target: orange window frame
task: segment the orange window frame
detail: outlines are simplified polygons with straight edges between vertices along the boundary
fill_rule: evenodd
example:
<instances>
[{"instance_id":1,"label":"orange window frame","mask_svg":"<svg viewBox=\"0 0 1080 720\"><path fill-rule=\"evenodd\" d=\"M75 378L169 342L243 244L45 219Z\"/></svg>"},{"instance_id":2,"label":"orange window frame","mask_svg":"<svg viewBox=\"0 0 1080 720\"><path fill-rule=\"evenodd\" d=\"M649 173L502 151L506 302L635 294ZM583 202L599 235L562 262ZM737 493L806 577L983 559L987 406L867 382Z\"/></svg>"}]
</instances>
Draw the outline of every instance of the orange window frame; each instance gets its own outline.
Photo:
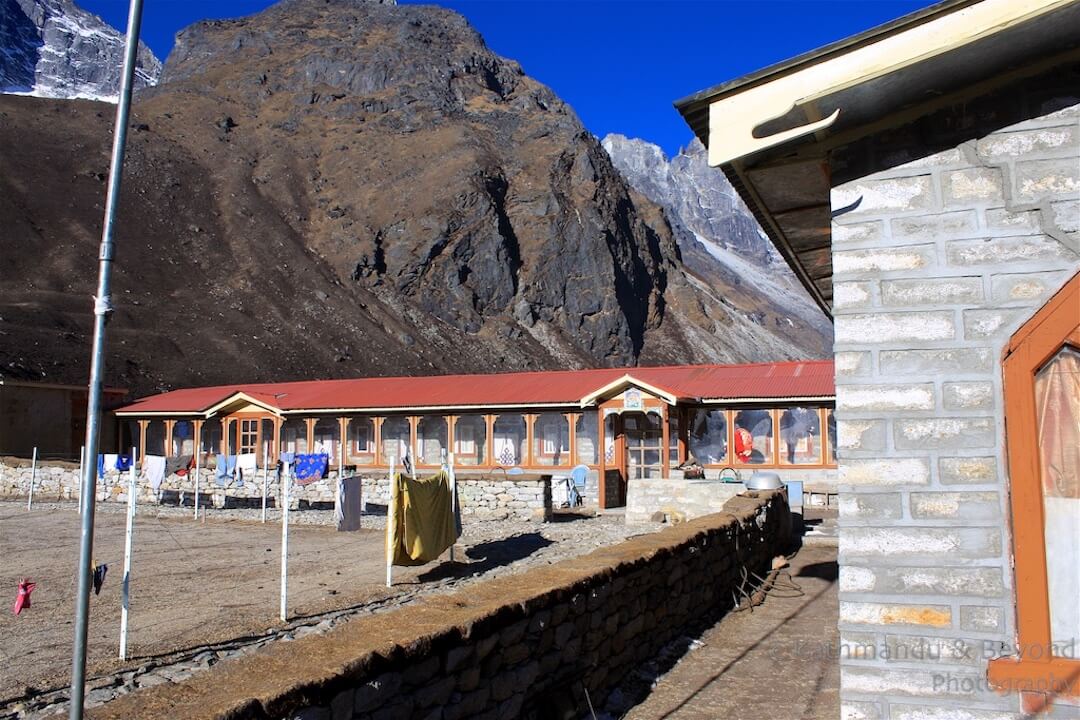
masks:
<instances>
[{"instance_id":1,"label":"orange window frame","mask_svg":"<svg viewBox=\"0 0 1080 720\"><path fill-rule=\"evenodd\" d=\"M1050 615L1035 386L1035 374L1067 344L1080 349L1080 276L1079 272L1029 320L1009 341L1003 362L1005 411L1015 576L1017 648L1042 648L1044 652L1026 652L1020 655L992 659L988 665L988 679L991 685L1003 690L1020 691L1025 712L1037 713L1046 708L1055 695L1080 697L1080 659L1049 656L1051 645Z\"/></svg>"}]
</instances>

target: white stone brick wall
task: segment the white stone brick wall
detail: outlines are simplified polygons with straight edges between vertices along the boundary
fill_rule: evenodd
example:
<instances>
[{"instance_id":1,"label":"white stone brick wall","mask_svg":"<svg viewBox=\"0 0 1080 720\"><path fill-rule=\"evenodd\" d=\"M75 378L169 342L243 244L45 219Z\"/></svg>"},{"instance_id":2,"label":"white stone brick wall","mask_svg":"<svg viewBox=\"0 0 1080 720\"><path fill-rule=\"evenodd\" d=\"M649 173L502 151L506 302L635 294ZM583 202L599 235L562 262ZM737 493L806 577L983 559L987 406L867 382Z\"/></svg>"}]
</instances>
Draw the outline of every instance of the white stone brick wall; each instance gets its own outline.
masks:
<instances>
[{"instance_id":1,"label":"white stone brick wall","mask_svg":"<svg viewBox=\"0 0 1080 720\"><path fill-rule=\"evenodd\" d=\"M840 501L840 558L842 698L843 718L1014 718L1019 708L1016 694L1000 695L986 688L984 647L997 642L1014 643L1015 620L1000 357L1010 335L1080 268L1080 106L1074 106L834 189L833 210L859 204L833 221L833 251ZM871 652L847 652L858 645Z\"/></svg>"}]
</instances>

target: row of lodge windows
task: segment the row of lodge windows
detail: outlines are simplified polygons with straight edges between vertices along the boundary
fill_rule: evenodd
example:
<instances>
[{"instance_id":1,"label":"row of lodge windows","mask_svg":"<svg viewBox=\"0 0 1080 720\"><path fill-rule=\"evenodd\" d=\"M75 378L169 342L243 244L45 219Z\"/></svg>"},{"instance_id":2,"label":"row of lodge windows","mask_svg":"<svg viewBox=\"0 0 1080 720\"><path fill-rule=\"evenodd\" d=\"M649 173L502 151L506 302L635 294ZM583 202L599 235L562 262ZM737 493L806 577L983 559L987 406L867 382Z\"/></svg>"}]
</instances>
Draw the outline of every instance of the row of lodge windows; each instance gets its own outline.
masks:
<instances>
[{"instance_id":1,"label":"row of lodge windows","mask_svg":"<svg viewBox=\"0 0 1080 720\"><path fill-rule=\"evenodd\" d=\"M654 410L646 415L606 416L604 424L604 445L600 445L597 412L567 413L562 412L367 417L348 417L344 463L362 465L398 465L415 432L415 451L421 466L441 465L452 439L456 465L493 466L568 467L579 464L598 466L602 450L607 464L614 461L615 437L620 428L629 440L625 450L662 454L659 415ZM680 463L680 424L687 426L681 440L689 457L706 466L775 465L835 465L835 422L831 408L793 406L781 408L673 408L669 410L667 461L672 467ZM280 422L280 446L274 448L275 420L261 415L204 420L200 432L200 451L205 459L222 452L229 454L256 453L259 462L276 462L278 452L327 453L334 464L338 462L340 425L337 417L317 418L309 435L307 419L292 416ZM193 455L196 434L191 420L144 420L146 455ZM129 421L130 438L137 447L140 440L139 420ZM640 462L652 465L652 458L641 457ZM655 442L641 439L655 436Z\"/></svg>"}]
</instances>

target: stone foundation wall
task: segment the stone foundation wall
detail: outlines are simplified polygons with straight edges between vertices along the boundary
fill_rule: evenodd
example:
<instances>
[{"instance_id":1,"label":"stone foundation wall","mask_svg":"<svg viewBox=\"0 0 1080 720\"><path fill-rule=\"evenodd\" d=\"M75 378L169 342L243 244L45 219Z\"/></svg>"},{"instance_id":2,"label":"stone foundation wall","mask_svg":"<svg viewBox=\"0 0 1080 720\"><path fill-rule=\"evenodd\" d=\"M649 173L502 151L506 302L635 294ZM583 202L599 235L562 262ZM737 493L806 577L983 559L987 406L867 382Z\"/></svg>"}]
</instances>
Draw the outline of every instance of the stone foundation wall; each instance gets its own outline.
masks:
<instances>
[{"instance_id":1,"label":"stone foundation wall","mask_svg":"<svg viewBox=\"0 0 1080 720\"><path fill-rule=\"evenodd\" d=\"M677 522L695 518L721 511L726 503L732 498L746 490L745 485L738 483L724 483L713 480L690 480L675 478L658 479L638 479L629 483L627 493L626 522L631 523L651 522L655 513L663 513L667 522Z\"/></svg>"},{"instance_id":2,"label":"stone foundation wall","mask_svg":"<svg viewBox=\"0 0 1080 720\"><path fill-rule=\"evenodd\" d=\"M219 666L178 685L163 685L129 695L87 712L89 718L169 717L178 720L202 718L303 718L307 720L373 720L377 718L425 718L495 720L499 718L568 718L588 715L588 698L595 707L632 671L677 637L709 623L730 608L732 593L745 568L763 575L787 543L789 510L780 492L729 500L724 513L704 517L541 569L473 585L460 593L428 597L406 608L358 618L324 635L310 635Z\"/></svg>"},{"instance_id":3,"label":"stone foundation wall","mask_svg":"<svg viewBox=\"0 0 1080 720\"><path fill-rule=\"evenodd\" d=\"M504 476L486 474L482 476L458 475L458 483L463 522L506 519L547 522L552 515L551 480L547 475ZM240 483L230 477L218 486L214 470L201 469L199 475L200 504L219 508L232 507L242 504L261 505L263 474L260 470ZM41 501L78 499L80 483L77 462L38 463L33 496ZM335 500L337 470L331 470L326 477L306 485L293 484L290 490L290 507L294 509L332 505ZM26 498L29 492L32 470L30 461L4 457L0 462L0 498ZM110 470L96 482L98 502L127 502L128 474ZM389 481L386 472L361 472L364 503L386 506L389 501ZM159 489L172 502L179 501L194 506L194 470L186 476L167 475ZM139 476L137 501L141 503L158 503L162 497ZM274 507L281 491L276 471L272 468L267 474L268 505Z\"/></svg>"}]
</instances>

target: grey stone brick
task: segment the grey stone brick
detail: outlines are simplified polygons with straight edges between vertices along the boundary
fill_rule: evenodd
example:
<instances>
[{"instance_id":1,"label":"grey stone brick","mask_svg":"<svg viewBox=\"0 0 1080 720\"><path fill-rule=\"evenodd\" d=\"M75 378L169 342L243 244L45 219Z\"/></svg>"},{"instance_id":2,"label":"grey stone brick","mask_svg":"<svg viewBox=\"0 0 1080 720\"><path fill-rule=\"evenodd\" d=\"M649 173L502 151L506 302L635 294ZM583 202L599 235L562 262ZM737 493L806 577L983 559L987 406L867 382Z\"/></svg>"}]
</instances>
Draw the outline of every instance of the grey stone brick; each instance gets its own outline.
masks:
<instances>
[{"instance_id":1,"label":"grey stone brick","mask_svg":"<svg viewBox=\"0 0 1080 720\"><path fill-rule=\"evenodd\" d=\"M969 207L974 204L1000 202L1004 195L1002 172L996 168L981 167L961 170L945 173L943 179L944 200L946 205Z\"/></svg>"},{"instance_id":2,"label":"grey stone brick","mask_svg":"<svg viewBox=\"0 0 1080 720\"><path fill-rule=\"evenodd\" d=\"M962 638L943 636L932 636L901 634L888 634L886 638L885 645L889 662L917 663L975 666L981 664L981 642Z\"/></svg>"},{"instance_id":3,"label":"grey stone brick","mask_svg":"<svg viewBox=\"0 0 1080 720\"><path fill-rule=\"evenodd\" d=\"M843 563L846 556L871 556L881 560L892 558L908 563L914 563L923 558L930 562L941 563L964 559L994 558L999 556L1001 551L1001 529L996 527L891 527L879 528L842 526L840 537L840 552Z\"/></svg>"},{"instance_id":4,"label":"grey stone brick","mask_svg":"<svg viewBox=\"0 0 1080 720\"><path fill-rule=\"evenodd\" d=\"M943 484L950 485L995 483L998 479L996 458L985 456L983 457L943 457L939 459L939 481Z\"/></svg>"},{"instance_id":5,"label":"grey stone brick","mask_svg":"<svg viewBox=\"0 0 1080 720\"><path fill-rule=\"evenodd\" d=\"M958 708L951 705L917 705L890 703L890 720L1016 720L1018 714L1011 711L998 711L981 709Z\"/></svg>"},{"instance_id":6,"label":"grey stone brick","mask_svg":"<svg viewBox=\"0 0 1080 720\"><path fill-rule=\"evenodd\" d=\"M872 289L874 284L869 282L838 282L833 285L833 310L839 310L857 308L867 308L873 305Z\"/></svg>"},{"instance_id":7,"label":"grey stone brick","mask_svg":"<svg viewBox=\"0 0 1080 720\"><path fill-rule=\"evenodd\" d=\"M832 226L832 242L834 246L864 243L877 243L884 239L884 223L880 221L853 223L833 221Z\"/></svg>"},{"instance_id":8,"label":"grey stone brick","mask_svg":"<svg viewBox=\"0 0 1080 720\"><path fill-rule=\"evenodd\" d=\"M893 519L902 517L902 508L901 497L899 493L846 493L841 495L839 500L840 516L846 520L863 521L870 520Z\"/></svg>"},{"instance_id":9,"label":"grey stone brick","mask_svg":"<svg viewBox=\"0 0 1080 720\"><path fill-rule=\"evenodd\" d=\"M1023 273L994 275L991 279L993 301L1001 303L1014 303L1019 302L1036 303L1048 297L1059 288L1068 274L1066 270L1035 273Z\"/></svg>"},{"instance_id":10,"label":"grey stone brick","mask_svg":"<svg viewBox=\"0 0 1080 720\"><path fill-rule=\"evenodd\" d=\"M983 300L982 278L978 277L951 277L941 278L886 280L882 281L881 286L882 303L886 306L902 306L967 304L978 303Z\"/></svg>"},{"instance_id":11,"label":"grey stone brick","mask_svg":"<svg viewBox=\"0 0 1080 720\"><path fill-rule=\"evenodd\" d=\"M932 210L937 206L930 174L911 177L855 180L832 190L832 208L848 207L860 200L859 206L844 216L851 220L860 217L918 211Z\"/></svg>"},{"instance_id":12,"label":"grey stone brick","mask_svg":"<svg viewBox=\"0 0 1080 720\"><path fill-rule=\"evenodd\" d=\"M903 312L868 314L837 315L835 319L834 336L836 344L845 344L868 345L889 343L952 340L957 335L953 312Z\"/></svg>"},{"instance_id":13,"label":"grey stone brick","mask_svg":"<svg viewBox=\"0 0 1080 720\"><path fill-rule=\"evenodd\" d=\"M946 685L942 672L931 669L921 670L893 668L873 668L865 666L841 666L841 686L843 694L857 693L877 697L888 695L931 698L937 703L953 700L968 701L976 699L979 687L986 685L982 676L975 672L949 674L958 681L953 685ZM961 684L960 680L968 680Z\"/></svg>"},{"instance_id":14,"label":"grey stone brick","mask_svg":"<svg viewBox=\"0 0 1080 720\"><path fill-rule=\"evenodd\" d=\"M884 458L868 459L846 458L838 469L839 484L857 486L863 485L884 486L911 485L927 485L929 481L929 461L925 458Z\"/></svg>"},{"instance_id":15,"label":"grey stone brick","mask_svg":"<svg viewBox=\"0 0 1080 720\"><path fill-rule=\"evenodd\" d=\"M987 632L1001 630L1004 625L1003 613L1001 607L983 606L970 606L966 605L960 607L960 625L962 630Z\"/></svg>"},{"instance_id":16,"label":"grey stone brick","mask_svg":"<svg viewBox=\"0 0 1080 720\"><path fill-rule=\"evenodd\" d=\"M996 237L1012 235L1028 235L1042 232L1040 212L1036 210L1020 211L1011 211L1006 208L994 208L985 211L985 218L987 229L991 230Z\"/></svg>"},{"instance_id":17,"label":"grey stone brick","mask_svg":"<svg viewBox=\"0 0 1080 720\"><path fill-rule=\"evenodd\" d=\"M883 716L880 703L845 700L841 703L840 714L841 720L881 720Z\"/></svg>"},{"instance_id":18,"label":"grey stone brick","mask_svg":"<svg viewBox=\"0 0 1080 720\"><path fill-rule=\"evenodd\" d=\"M985 348L949 348L945 349L882 350L879 356L880 371L884 375L923 375L970 373L990 373L993 369L993 356L990 350Z\"/></svg>"},{"instance_id":19,"label":"grey stone brick","mask_svg":"<svg viewBox=\"0 0 1080 720\"><path fill-rule=\"evenodd\" d=\"M850 351L841 351L834 354L834 364L835 372L838 377L851 377L864 376L870 374L872 370L871 363L871 353L864 351L860 352Z\"/></svg>"},{"instance_id":20,"label":"grey stone brick","mask_svg":"<svg viewBox=\"0 0 1080 720\"><path fill-rule=\"evenodd\" d=\"M893 384L841 385L836 388L836 405L846 411L922 410L934 409L935 403L934 386L928 382L919 384Z\"/></svg>"},{"instance_id":21,"label":"grey stone brick","mask_svg":"<svg viewBox=\"0 0 1080 720\"><path fill-rule=\"evenodd\" d=\"M1050 153L1059 154L1065 151L1072 155L1076 154L1077 137L1075 127L1064 126L1032 129L1015 132L995 133L977 142L976 150L980 157L993 162L1001 162L1016 158L1025 158L1035 155Z\"/></svg>"},{"instance_id":22,"label":"grey stone brick","mask_svg":"<svg viewBox=\"0 0 1080 720\"><path fill-rule=\"evenodd\" d=\"M949 519L967 521L976 521L999 520L1001 516L1000 509L1000 498L996 492L935 492L931 493L912 493L910 497L911 516L915 519Z\"/></svg>"},{"instance_id":23,"label":"grey stone brick","mask_svg":"<svg viewBox=\"0 0 1080 720\"><path fill-rule=\"evenodd\" d=\"M833 252L833 274L836 279L855 279L872 274L900 271L909 272L921 270L933 264L935 256L935 249L933 245L911 245L906 246L853 250L841 250Z\"/></svg>"},{"instance_id":24,"label":"grey stone brick","mask_svg":"<svg viewBox=\"0 0 1080 720\"><path fill-rule=\"evenodd\" d=\"M964 337L968 340L980 340L1011 333L1019 326L1024 318L1032 313L1028 308L1015 308L1013 309L972 309L963 311Z\"/></svg>"},{"instance_id":25,"label":"grey stone brick","mask_svg":"<svg viewBox=\"0 0 1080 720\"><path fill-rule=\"evenodd\" d=\"M927 418L898 420L894 426L894 439L895 447L902 450L950 448L981 448L994 447L996 443L996 433L993 418Z\"/></svg>"},{"instance_id":26,"label":"grey stone brick","mask_svg":"<svg viewBox=\"0 0 1080 720\"><path fill-rule=\"evenodd\" d=\"M1052 203L1051 207L1053 219L1058 228L1068 233L1076 233L1080 228L1080 201L1076 200L1065 200Z\"/></svg>"},{"instance_id":27,"label":"grey stone brick","mask_svg":"<svg viewBox=\"0 0 1080 720\"><path fill-rule=\"evenodd\" d=\"M884 595L908 596L913 595L929 595L999 597L1004 594L1004 584L1001 567L925 567L901 566L897 567L881 567L874 569L872 578L858 577L852 578L869 587L858 588L863 591L872 591ZM843 572L841 572L841 590L845 590L843 583Z\"/></svg>"},{"instance_id":28,"label":"grey stone brick","mask_svg":"<svg viewBox=\"0 0 1080 720\"><path fill-rule=\"evenodd\" d=\"M839 588L841 593L868 592L875 591L878 582L875 570L866 567L844 564L839 567Z\"/></svg>"},{"instance_id":29,"label":"grey stone brick","mask_svg":"<svg viewBox=\"0 0 1080 720\"><path fill-rule=\"evenodd\" d=\"M963 410L986 409L993 407L995 398L993 384L989 382L947 382L942 385L943 406L950 410Z\"/></svg>"},{"instance_id":30,"label":"grey stone brick","mask_svg":"<svg viewBox=\"0 0 1080 720\"><path fill-rule=\"evenodd\" d=\"M978 230L977 212L972 209L921 216L908 216L892 219L890 223L893 238L900 240L919 240L932 241L944 237L969 236Z\"/></svg>"},{"instance_id":31,"label":"grey stone brick","mask_svg":"<svg viewBox=\"0 0 1080 720\"><path fill-rule=\"evenodd\" d=\"M1033 202L1041 200L1059 200L1076 198L1080 193L1080 174L1075 157L1058 159L1021 161L1014 164L1016 198L1023 202Z\"/></svg>"},{"instance_id":32,"label":"grey stone brick","mask_svg":"<svg viewBox=\"0 0 1080 720\"><path fill-rule=\"evenodd\" d=\"M863 420L854 419L837 421L837 447L841 450L884 450L887 444L886 425L885 420Z\"/></svg>"},{"instance_id":33,"label":"grey stone brick","mask_svg":"<svg viewBox=\"0 0 1080 720\"><path fill-rule=\"evenodd\" d=\"M970 267L990 265L997 269L1004 267L1014 267L1021 263L1041 263L1048 261L1075 259L1075 254L1055 239L1042 235L1030 235L1013 237L976 240L960 240L948 242L946 246L946 257L949 264L955 266Z\"/></svg>"}]
</instances>

